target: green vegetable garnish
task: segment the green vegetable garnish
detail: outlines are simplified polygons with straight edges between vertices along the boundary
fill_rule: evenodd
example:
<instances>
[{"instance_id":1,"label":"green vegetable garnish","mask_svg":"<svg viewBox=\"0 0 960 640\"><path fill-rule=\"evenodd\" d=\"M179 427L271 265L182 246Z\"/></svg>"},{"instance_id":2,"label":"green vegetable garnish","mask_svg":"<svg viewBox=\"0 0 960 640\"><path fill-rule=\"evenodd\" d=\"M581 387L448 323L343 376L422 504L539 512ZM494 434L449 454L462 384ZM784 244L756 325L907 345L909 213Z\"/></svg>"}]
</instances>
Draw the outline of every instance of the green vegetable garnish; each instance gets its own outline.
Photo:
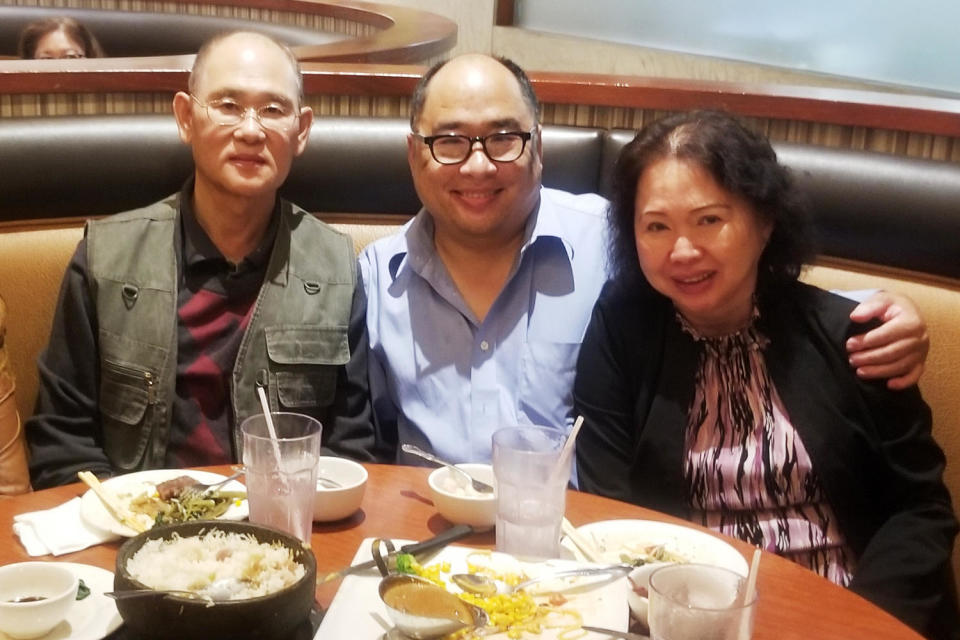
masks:
<instances>
[{"instance_id":1,"label":"green vegetable garnish","mask_svg":"<svg viewBox=\"0 0 960 640\"><path fill-rule=\"evenodd\" d=\"M402 553L396 554L396 572L401 573L410 574L414 573L413 564L415 558L412 554Z\"/></svg>"},{"instance_id":2,"label":"green vegetable garnish","mask_svg":"<svg viewBox=\"0 0 960 640\"><path fill-rule=\"evenodd\" d=\"M76 600L83 600L91 594L91 590L85 583L82 579L80 579L76 597Z\"/></svg>"},{"instance_id":3,"label":"green vegetable garnish","mask_svg":"<svg viewBox=\"0 0 960 640\"><path fill-rule=\"evenodd\" d=\"M166 502L166 510L158 511L155 520L156 525L169 523L180 522L202 519L214 519L224 514L236 499L245 497L245 492L227 492L217 492L204 496L192 495L184 497L173 498Z\"/></svg>"}]
</instances>

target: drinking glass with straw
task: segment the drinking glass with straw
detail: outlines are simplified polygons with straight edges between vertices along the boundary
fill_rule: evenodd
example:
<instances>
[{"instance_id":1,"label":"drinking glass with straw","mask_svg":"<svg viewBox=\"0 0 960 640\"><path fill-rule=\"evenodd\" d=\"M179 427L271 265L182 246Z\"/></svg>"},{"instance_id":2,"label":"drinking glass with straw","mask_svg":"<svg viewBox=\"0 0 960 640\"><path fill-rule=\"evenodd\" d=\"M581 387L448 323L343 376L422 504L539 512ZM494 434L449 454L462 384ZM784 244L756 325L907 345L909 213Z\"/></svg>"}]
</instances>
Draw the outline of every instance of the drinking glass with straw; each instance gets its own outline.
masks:
<instances>
[{"instance_id":1,"label":"drinking glass with straw","mask_svg":"<svg viewBox=\"0 0 960 640\"><path fill-rule=\"evenodd\" d=\"M535 558L559 557L559 539L565 508L566 490L571 470L573 438L580 425L576 425L570 437L565 437L561 430L541 427L509 427L498 430L493 436L493 467L498 487L498 502L496 526L497 549L514 555Z\"/></svg>"},{"instance_id":2,"label":"drinking glass with straw","mask_svg":"<svg viewBox=\"0 0 960 640\"><path fill-rule=\"evenodd\" d=\"M312 532L312 512L322 428L320 422L309 416L295 413L270 411L262 387L258 389L264 413L248 417L241 425L243 440L243 461L246 472L247 497L250 510L250 521L283 530L308 543Z\"/></svg>"}]
</instances>

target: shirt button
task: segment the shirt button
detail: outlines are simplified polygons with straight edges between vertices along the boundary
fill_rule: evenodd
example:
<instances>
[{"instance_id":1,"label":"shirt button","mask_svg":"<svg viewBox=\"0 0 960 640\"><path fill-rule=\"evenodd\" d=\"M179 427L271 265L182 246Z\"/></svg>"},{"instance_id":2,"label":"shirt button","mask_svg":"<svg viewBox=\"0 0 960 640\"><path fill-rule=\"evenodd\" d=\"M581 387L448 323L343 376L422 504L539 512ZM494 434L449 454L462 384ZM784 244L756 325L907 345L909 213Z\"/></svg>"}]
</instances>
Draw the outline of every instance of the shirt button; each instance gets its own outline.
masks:
<instances>
[{"instance_id":1,"label":"shirt button","mask_svg":"<svg viewBox=\"0 0 960 640\"><path fill-rule=\"evenodd\" d=\"M481 351L486 352L489 350L490 346L487 340L482 340L480 344L480 347Z\"/></svg>"}]
</instances>

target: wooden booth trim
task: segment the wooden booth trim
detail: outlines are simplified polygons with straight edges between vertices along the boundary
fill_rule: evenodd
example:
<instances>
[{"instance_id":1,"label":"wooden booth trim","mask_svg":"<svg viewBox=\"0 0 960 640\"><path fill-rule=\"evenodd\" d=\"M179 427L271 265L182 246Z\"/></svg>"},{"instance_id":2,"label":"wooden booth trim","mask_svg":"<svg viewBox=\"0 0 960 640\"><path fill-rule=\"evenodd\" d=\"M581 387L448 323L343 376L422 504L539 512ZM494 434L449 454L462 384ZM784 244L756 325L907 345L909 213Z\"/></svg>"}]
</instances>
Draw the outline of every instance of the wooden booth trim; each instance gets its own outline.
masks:
<instances>
[{"instance_id":1,"label":"wooden booth trim","mask_svg":"<svg viewBox=\"0 0 960 640\"><path fill-rule=\"evenodd\" d=\"M746 116L876 128L955 137L960 137L960 99L804 86L718 82L577 73L531 72L530 77L542 102L547 104L678 110L703 107L722 108ZM0 93L21 94L133 92L171 92L184 88L192 56L172 56L159 58L117 58L72 60L68 70L45 61L6 61L0 64ZM424 68L418 65L381 65L338 63L305 63L304 84L307 95L382 97L408 97Z\"/></svg>"},{"instance_id":2,"label":"wooden booth trim","mask_svg":"<svg viewBox=\"0 0 960 640\"><path fill-rule=\"evenodd\" d=\"M422 61L439 55L455 46L458 29L456 23L442 16L417 9L359 0L341 0L334 2L318 0L200 0L200 4L214 6L241 6L247 9L286 12L347 21L368 26L377 30L373 34L324 44L292 47L299 60L366 63L406 63ZM132 58L113 58L122 62L122 70L132 72L162 69L184 56L152 56ZM103 66L91 65L89 60L57 60L55 66L81 72L109 70L120 71L116 64ZM43 73L51 66L49 61L24 61L8 62L4 60L0 66L5 70L8 65L15 64L14 69ZM167 0L175 4L197 4L197 0ZM182 69L182 62L173 63ZM186 56L191 62L193 56Z\"/></svg>"}]
</instances>

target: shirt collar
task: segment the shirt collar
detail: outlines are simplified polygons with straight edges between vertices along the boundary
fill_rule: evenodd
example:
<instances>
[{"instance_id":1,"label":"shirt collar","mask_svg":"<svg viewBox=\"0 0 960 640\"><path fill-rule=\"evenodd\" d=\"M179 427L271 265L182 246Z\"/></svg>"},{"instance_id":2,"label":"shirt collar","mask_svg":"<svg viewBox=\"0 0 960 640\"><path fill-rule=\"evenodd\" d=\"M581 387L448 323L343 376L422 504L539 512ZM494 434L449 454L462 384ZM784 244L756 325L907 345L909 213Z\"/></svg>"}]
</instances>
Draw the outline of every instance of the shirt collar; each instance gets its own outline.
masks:
<instances>
[{"instance_id":1,"label":"shirt collar","mask_svg":"<svg viewBox=\"0 0 960 640\"><path fill-rule=\"evenodd\" d=\"M426 209L422 209L410 222L402 233L405 241L390 258L389 266L391 278L395 279L402 265L406 262L418 273L424 274L438 258L433 241L434 226L432 217ZM545 198L541 188L541 196L537 206L527 220L524 233L524 242L520 250L521 257L534 245L543 244L562 246L568 260L573 261L574 249L568 238L569 233L560 217Z\"/></svg>"},{"instance_id":2,"label":"shirt collar","mask_svg":"<svg viewBox=\"0 0 960 640\"><path fill-rule=\"evenodd\" d=\"M232 271L255 270L264 268L270 257L280 222L280 199L277 198L269 224L263 238L256 248L239 263L235 265L230 264L217 248L199 223L192 205L194 182L192 176L185 184L180 193L179 204L181 223L183 264L185 269L193 269L205 263L220 261L228 265Z\"/></svg>"}]
</instances>

